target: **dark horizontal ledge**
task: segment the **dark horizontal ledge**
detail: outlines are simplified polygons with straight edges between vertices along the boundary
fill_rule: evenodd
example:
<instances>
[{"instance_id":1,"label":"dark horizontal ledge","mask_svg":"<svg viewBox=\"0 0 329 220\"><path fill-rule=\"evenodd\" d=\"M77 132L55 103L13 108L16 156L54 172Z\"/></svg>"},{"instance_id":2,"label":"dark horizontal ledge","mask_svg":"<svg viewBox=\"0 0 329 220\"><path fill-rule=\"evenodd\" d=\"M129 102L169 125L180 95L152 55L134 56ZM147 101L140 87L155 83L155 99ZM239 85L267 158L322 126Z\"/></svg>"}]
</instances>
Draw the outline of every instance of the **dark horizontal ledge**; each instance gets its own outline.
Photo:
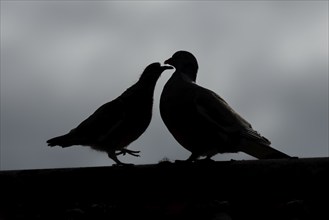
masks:
<instances>
[{"instance_id":1,"label":"dark horizontal ledge","mask_svg":"<svg viewBox=\"0 0 329 220\"><path fill-rule=\"evenodd\" d=\"M158 194L168 195L166 191L175 192L177 196L204 196L208 193L220 195L231 196L242 193L262 196L263 193L256 189L263 189L267 184L274 187L270 190L266 190L266 192L274 195L281 196L287 193L306 194L314 192L323 185L320 181L327 182L326 177L329 172L329 158L324 158L285 159L271 160L252 160L230 161L219 161L211 163L201 162L185 164L180 164L165 162L157 164L116 167L115 166L105 167L72 168L56 169L25 170L11 171L1 171L0 176L1 182L7 186L6 190L11 190L30 191L48 188L48 191L60 191L64 192L68 195L77 193L77 189L80 195L80 188L84 189L81 196L92 196L98 191L103 192L98 197L106 196L110 194L112 198L120 198L124 195L143 195L148 194L151 196ZM315 182L318 186L312 189L309 184L315 185ZM276 189L284 190L284 193L276 192ZM251 189L256 190L255 192L251 193Z\"/></svg>"},{"instance_id":2,"label":"dark horizontal ledge","mask_svg":"<svg viewBox=\"0 0 329 220\"><path fill-rule=\"evenodd\" d=\"M0 208L10 210L14 213L22 207L28 207L29 211L36 207L40 207L44 210L61 210L79 204L84 206L92 206L92 204L102 204L108 207L117 207L116 211L128 208L139 212L138 217L146 217L142 213L148 213L156 207L175 204L200 204L200 200L207 203L215 201L221 204L229 203L237 213L254 209L262 213L260 220L267 213L268 207L274 207L294 201L306 202L311 213L315 213L320 216L326 213L328 202L328 189L329 157L324 158L313 158L264 160L219 161L210 163L202 162L180 164L165 162L157 164L116 167L102 167L51 169L7 171L0 171L1 201L5 203ZM163 209L157 208L156 210L163 214ZM124 214L131 217L128 212Z\"/></svg>"}]
</instances>

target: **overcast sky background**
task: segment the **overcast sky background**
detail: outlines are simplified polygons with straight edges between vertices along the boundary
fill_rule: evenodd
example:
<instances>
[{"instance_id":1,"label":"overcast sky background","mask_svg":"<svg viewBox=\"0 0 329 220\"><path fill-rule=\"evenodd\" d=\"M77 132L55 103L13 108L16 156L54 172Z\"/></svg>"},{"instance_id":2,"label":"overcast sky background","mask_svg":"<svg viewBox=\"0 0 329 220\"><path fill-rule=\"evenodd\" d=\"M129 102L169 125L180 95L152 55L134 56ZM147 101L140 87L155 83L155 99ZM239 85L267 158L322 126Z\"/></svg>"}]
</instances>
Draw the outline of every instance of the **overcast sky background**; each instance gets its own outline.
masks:
<instances>
[{"instance_id":1,"label":"overcast sky background","mask_svg":"<svg viewBox=\"0 0 329 220\"><path fill-rule=\"evenodd\" d=\"M152 62L162 62L178 50L188 50L196 56L200 67L197 83L214 91L224 98L231 106L252 124L255 129L272 141L274 147L290 155L301 157L328 157L328 1L280 1L276 2L262 1L227 2L223 1L167 1L159 2L143 1L59 2L23 1L1 1L1 170L22 169L102 166L114 164L105 154L80 146L63 149L59 147L49 148L46 144L46 139L66 133L95 111L101 105L115 98L136 81L145 67ZM130 145L129 149L141 151L141 157L137 158L130 156L119 157L121 161L139 164L156 163L165 157L171 160L187 158L190 154L175 141L162 122L159 113L159 98L163 86L173 71L165 71L156 85L153 119L147 131L136 141ZM215 160L253 159L248 155L241 153L214 156Z\"/></svg>"}]
</instances>

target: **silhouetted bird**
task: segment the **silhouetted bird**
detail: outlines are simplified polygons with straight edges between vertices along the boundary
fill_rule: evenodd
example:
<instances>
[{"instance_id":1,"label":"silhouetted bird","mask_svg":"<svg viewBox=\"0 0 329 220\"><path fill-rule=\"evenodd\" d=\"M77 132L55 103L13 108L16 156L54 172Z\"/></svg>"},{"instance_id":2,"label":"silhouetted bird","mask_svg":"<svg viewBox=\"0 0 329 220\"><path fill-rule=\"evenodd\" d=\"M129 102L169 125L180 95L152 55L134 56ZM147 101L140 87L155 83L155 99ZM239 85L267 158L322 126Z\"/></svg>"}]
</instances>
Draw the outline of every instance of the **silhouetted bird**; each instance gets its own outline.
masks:
<instances>
[{"instance_id":1,"label":"silhouetted bird","mask_svg":"<svg viewBox=\"0 0 329 220\"><path fill-rule=\"evenodd\" d=\"M192 153L186 161L193 161L202 156L206 156L206 159L210 159L214 155L218 153L231 153L241 151L260 159L279 158L288 158L289 156L277 150L270 147L270 141L254 130L250 124L238 114L220 97L212 91L197 85L195 82L197 77L198 65L196 58L190 53L186 51L178 51L169 59L164 62L175 67L175 71L171 77L165 85L161 95L160 106L160 112L163 120L168 129L174 137L181 145Z\"/></svg>"},{"instance_id":2,"label":"silhouetted bird","mask_svg":"<svg viewBox=\"0 0 329 220\"><path fill-rule=\"evenodd\" d=\"M50 139L47 142L49 146L54 146L58 145L64 148L74 145L78 145L89 146L96 150L107 152L108 156L118 164L125 164L117 159L117 155L127 153L137 157L139 152L126 149L129 144L137 139L147 128L151 120L152 115L153 97L154 90L156 83L162 72L168 69L174 69L170 66L161 66L160 63L153 63L146 67L139 79L139 81L129 88L122 94L114 100L103 105L99 108L89 117L80 124L74 129L71 130L68 134Z\"/></svg>"}]
</instances>

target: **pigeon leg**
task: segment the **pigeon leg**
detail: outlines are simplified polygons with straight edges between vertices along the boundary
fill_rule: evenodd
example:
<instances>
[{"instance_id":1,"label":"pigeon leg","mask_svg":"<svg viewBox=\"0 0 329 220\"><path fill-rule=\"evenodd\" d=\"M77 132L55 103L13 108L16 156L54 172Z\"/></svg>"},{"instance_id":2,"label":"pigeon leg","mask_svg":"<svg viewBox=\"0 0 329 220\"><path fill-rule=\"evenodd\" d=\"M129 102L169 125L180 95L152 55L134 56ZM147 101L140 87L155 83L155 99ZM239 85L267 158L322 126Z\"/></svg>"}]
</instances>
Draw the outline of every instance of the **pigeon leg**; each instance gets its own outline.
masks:
<instances>
[{"instance_id":1,"label":"pigeon leg","mask_svg":"<svg viewBox=\"0 0 329 220\"><path fill-rule=\"evenodd\" d=\"M122 154L123 156L126 155L126 151L122 150L118 151L120 152L115 153L117 156Z\"/></svg>"},{"instance_id":2,"label":"pigeon leg","mask_svg":"<svg viewBox=\"0 0 329 220\"><path fill-rule=\"evenodd\" d=\"M116 153L113 151L109 152L107 152L109 157L110 158L114 161L116 162L115 166L119 166L130 165L134 165L132 164L124 163L118 160Z\"/></svg>"},{"instance_id":3,"label":"pigeon leg","mask_svg":"<svg viewBox=\"0 0 329 220\"><path fill-rule=\"evenodd\" d=\"M125 149L126 153L127 153L133 156L138 157L141 155L137 155L141 152L140 151L136 151Z\"/></svg>"},{"instance_id":4,"label":"pigeon leg","mask_svg":"<svg viewBox=\"0 0 329 220\"><path fill-rule=\"evenodd\" d=\"M123 149L121 150L117 153L115 154L117 155L121 155L121 154L125 155L127 153L133 156L137 157L141 156L137 154L141 152L140 151L136 151L125 149Z\"/></svg>"}]
</instances>

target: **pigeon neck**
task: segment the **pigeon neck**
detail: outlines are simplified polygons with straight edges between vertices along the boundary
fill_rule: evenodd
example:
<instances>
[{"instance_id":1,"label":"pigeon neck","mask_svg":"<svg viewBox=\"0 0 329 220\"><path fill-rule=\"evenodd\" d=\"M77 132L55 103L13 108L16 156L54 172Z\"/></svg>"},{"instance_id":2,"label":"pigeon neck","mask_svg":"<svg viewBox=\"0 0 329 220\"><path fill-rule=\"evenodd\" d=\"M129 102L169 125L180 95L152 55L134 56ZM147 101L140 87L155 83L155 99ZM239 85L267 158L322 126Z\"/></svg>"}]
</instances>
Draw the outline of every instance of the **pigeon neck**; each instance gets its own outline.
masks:
<instances>
[{"instance_id":1,"label":"pigeon neck","mask_svg":"<svg viewBox=\"0 0 329 220\"><path fill-rule=\"evenodd\" d=\"M150 76L148 77L143 77L143 74L141 77L138 83L142 87L146 89L147 90L154 90L156 83L159 78L161 74L161 73L157 74L153 74L150 78Z\"/></svg>"},{"instance_id":2,"label":"pigeon neck","mask_svg":"<svg viewBox=\"0 0 329 220\"><path fill-rule=\"evenodd\" d=\"M173 76L176 77L180 78L185 81L194 82L196 81L197 74L196 72L192 73L194 72L184 71L176 71Z\"/></svg>"},{"instance_id":3,"label":"pigeon neck","mask_svg":"<svg viewBox=\"0 0 329 220\"><path fill-rule=\"evenodd\" d=\"M153 95L155 87L158 78L148 79L141 80L141 79L132 86L125 91L124 94L125 94L124 97L129 97L133 94L143 94L144 97L153 97Z\"/></svg>"}]
</instances>

